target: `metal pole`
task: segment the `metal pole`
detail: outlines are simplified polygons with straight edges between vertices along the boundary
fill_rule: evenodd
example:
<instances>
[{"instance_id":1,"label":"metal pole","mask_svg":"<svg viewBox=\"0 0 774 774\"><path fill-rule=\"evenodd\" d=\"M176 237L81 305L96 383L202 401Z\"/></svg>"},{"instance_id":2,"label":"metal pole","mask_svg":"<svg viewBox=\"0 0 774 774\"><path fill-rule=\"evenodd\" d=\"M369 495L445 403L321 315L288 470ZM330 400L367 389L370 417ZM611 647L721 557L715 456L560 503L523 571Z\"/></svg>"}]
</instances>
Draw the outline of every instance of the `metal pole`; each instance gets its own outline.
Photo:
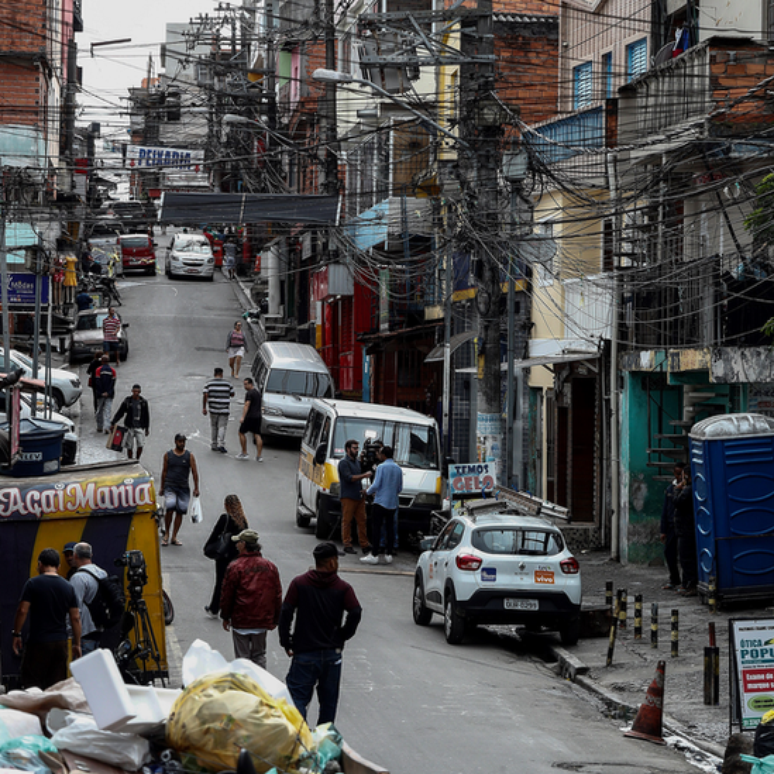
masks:
<instances>
[{"instance_id":1,"label":"metal pole","mask_svg":"<svg viewBox=\"0 0 774 774\"><path fill-rule=\"evenodd\" d=\"M450 418L450 399L452 387L451 361L451 344L453 279L452 257L447 247L445 254L444 310L444 337L443 370L442 421L443 448L445 457L451 457Z\"/></svg>"},{"instance_id":2,"label":"metal pole","mask_svg":"<svg viewBox=\"0 0 774 774\"><path fill-rule=\"evenodd\" d=\"M609 375L610 383L610 417L611 497L611 542L610 553L613 560L620 560L620 490L620 469L618 393L618 323L619 309L618 286L618 271L614 265L612 273L613 284L612 293L612 305L611 346ZM620 231L620 214L618 210L618 183L617 152L608 153L610 197L615 209L615 222L613 230L613 251L614 261L618 251L618 235Z\"/></svg>"}]
</instances>

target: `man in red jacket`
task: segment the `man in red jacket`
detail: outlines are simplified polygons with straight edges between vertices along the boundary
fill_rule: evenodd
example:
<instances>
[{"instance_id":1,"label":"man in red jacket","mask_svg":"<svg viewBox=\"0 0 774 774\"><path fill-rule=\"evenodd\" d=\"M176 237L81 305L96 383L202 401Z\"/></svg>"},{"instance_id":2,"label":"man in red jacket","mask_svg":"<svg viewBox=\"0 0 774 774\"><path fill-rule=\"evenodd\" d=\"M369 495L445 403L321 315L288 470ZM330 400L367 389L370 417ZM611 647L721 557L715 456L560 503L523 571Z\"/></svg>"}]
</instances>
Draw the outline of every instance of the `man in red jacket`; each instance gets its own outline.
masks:
<instances>
[{"instance_id":1,"label":"man in red jacket","mask_svg":"<svg viewBox=\"0 0 774 774\"><path fill-rule=\"evenodd\" d=\"M248 658L265 669L267 632L277 627L282 601L282 590L278 569L272 562L262 557L258 533L247 528L231 538L237 545L239 556L228 566L221 593L220 614L224 631L232 630L235 658Z\"/></svg>"}]
</instances>

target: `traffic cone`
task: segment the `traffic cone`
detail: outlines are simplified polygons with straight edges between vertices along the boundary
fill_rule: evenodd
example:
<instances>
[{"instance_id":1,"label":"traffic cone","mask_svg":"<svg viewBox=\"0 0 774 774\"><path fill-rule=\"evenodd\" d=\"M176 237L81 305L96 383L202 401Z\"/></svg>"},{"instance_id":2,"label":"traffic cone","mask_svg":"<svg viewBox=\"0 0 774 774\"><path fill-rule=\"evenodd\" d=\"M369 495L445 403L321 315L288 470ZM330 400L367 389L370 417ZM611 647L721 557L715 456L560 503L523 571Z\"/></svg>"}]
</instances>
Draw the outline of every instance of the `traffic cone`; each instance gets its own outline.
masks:
<instances>
[{"instance_id":1,"label":"traffic cone","mask_svg":"<svg viewBox=\"0 0 774 774\"><path fill-rule=\"evenodd\" d=\"M666 744L662 736L663 695L664 691L665 662L660 660L657 666L656 675L647 692L645 700L641 706L630 730L625 732L625 736L641 739L659 744Z\"/></svg>"}]
</instances>

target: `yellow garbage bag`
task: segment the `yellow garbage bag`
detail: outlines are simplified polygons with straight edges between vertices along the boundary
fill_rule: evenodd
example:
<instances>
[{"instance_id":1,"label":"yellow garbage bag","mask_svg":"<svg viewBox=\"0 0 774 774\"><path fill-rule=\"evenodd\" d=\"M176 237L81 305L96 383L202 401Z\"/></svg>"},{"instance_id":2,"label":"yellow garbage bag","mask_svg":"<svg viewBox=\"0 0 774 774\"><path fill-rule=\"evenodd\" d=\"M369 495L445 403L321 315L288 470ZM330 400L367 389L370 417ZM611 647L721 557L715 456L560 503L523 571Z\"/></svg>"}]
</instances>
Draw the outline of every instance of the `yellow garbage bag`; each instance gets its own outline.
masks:
<instances>
[{"instance_id":1,"label":"yellow garbage bag","mask_svg":"<svg viewBox=\"0 0 774 774\"><path fill-rule=\"evenodd\" d=\"M185 758L192 755L197 765L209 771L235 770L241 747L250 751L258 774L269 771L272 767L292 771L298 758L314 747L311 732L297 709L283 700L273 698L253 680L245 675L229 672L220 672L207 675L192 682L175 701L166 728L167 744Z\"/></svg>"}]
</instances>

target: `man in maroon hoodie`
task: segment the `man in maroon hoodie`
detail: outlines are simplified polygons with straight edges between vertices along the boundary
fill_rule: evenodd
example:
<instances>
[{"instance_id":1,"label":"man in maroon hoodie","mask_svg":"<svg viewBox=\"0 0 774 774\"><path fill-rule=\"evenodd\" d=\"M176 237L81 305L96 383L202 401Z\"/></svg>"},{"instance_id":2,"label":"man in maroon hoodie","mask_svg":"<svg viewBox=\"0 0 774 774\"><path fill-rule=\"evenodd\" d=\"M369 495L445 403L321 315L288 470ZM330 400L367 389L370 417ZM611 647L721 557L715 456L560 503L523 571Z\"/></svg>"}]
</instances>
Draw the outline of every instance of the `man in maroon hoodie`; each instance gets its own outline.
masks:
<instances>
[{"instance_id":1,"label":"man in maroon hoodie","mask_svg":"<svg viewBox=\"0 0 774 774\"><path fill-rule=\"evenodd\" d=\"M282 601L282 590L278 569L272 562L262 557L258 533L247 528L231 538L237 545L239 556L228 565L221 592L220 613L225 631L232 630L235 658L248 658L265 669L267 632L277 627Z\"/></svg>"},{"instance_id":2,"label":"man in maroon hoodie","mask_svg":"<svg viewBox=\"0 0 774 774\"><path fill-rule=\"evenodd\" d=\"M318 724L334 721L338 702L343 646L355 633L362 615L362 609L352 587L338 576L338 550L334 543L319 543L314 550L315 568L293 579L281 608L279 627L280 643L292 660L286 683L295 705L305 719L308 705L316 685L319 704ZM291 635L294 614L295 627Z\"/></svg>"}]
</instances>

